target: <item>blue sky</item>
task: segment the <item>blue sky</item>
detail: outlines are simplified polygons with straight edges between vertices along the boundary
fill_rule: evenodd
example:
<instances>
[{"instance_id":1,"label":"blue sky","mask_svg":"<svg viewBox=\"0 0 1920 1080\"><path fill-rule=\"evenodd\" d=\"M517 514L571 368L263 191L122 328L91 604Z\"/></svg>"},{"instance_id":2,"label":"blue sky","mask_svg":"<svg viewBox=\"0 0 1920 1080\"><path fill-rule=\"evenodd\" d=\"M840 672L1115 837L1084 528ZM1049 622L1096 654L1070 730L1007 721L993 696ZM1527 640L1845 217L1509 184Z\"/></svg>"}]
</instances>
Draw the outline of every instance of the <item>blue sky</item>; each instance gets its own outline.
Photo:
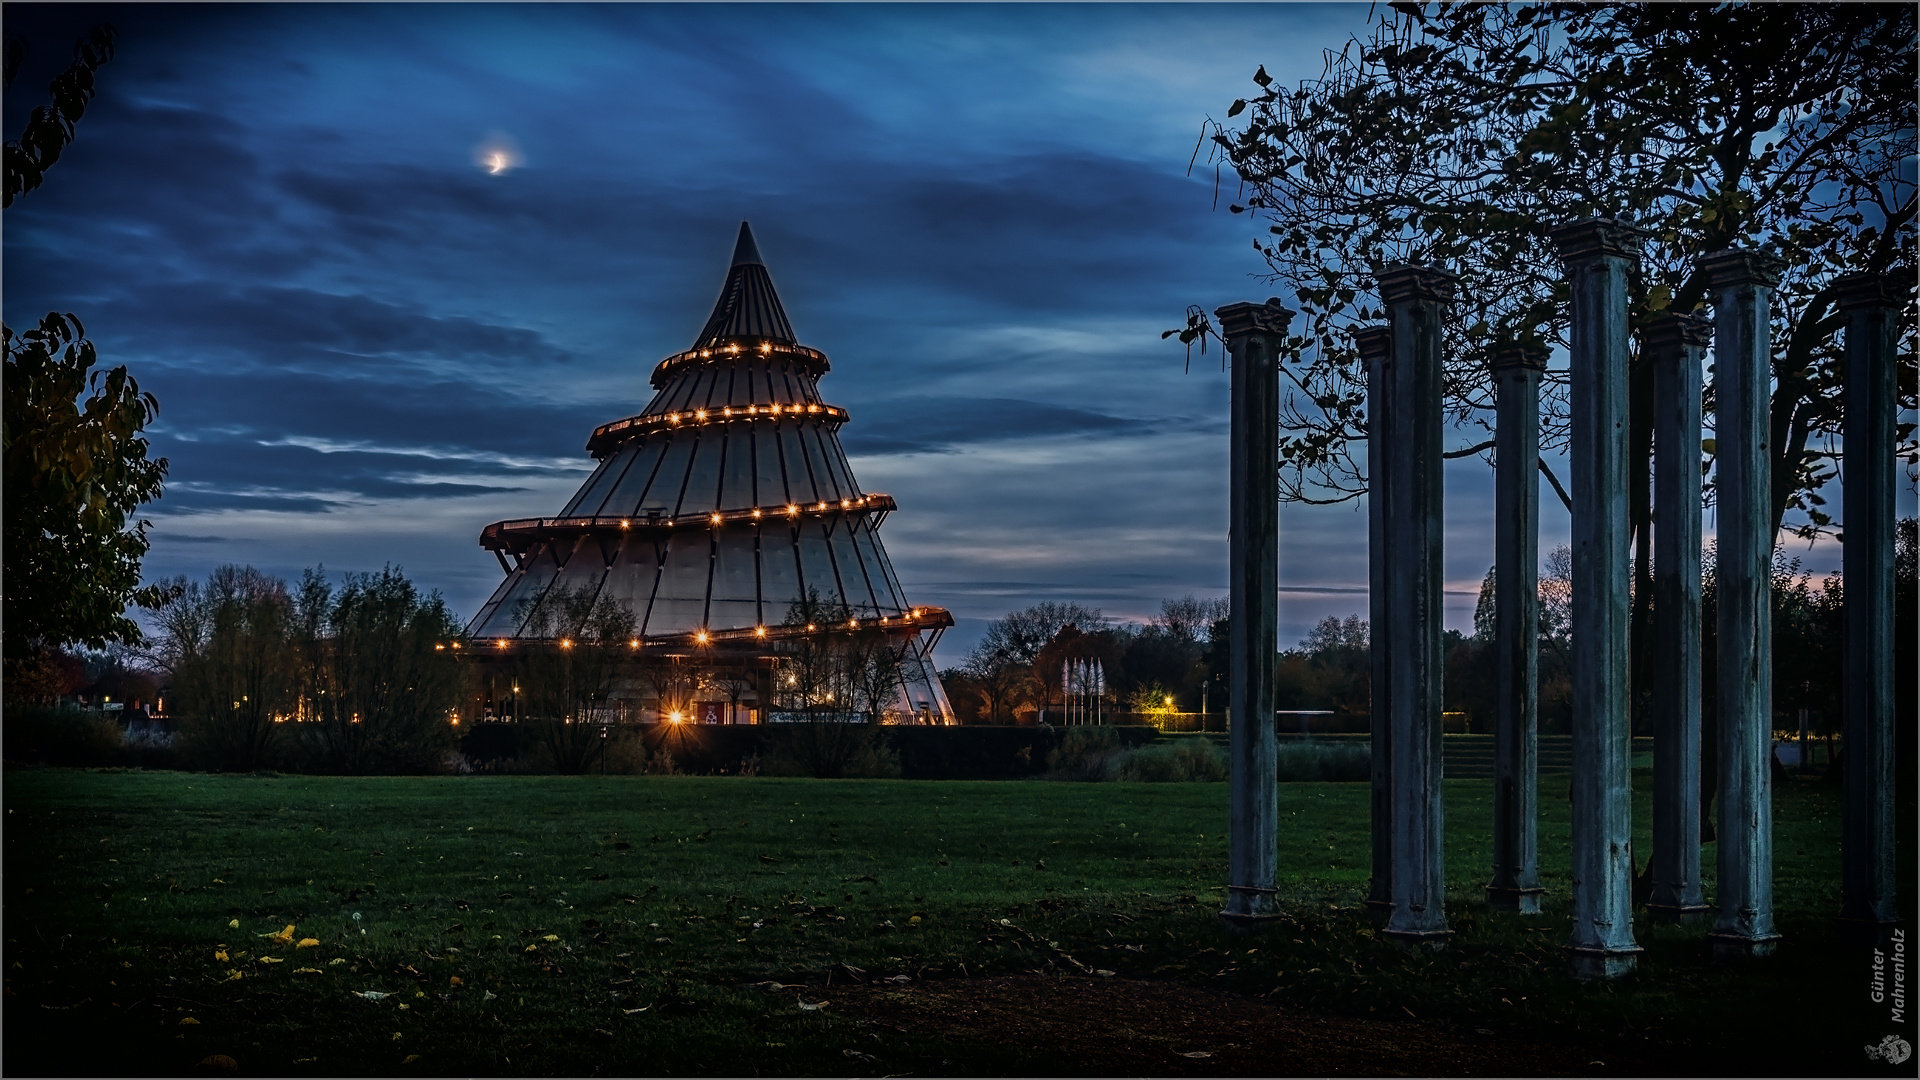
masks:
<instances>
[{"instance_id":1,"label":"blue sky","mask_svg":"<svg viewBox=\"0 0 1920 1080\"><path fill-rule=\"evenodd\" d=\"M153 446L173 462L146 569L157 578L242 561L287 576L320 562L332 573L397 564L470 616L501 576L475 537L488 521L556 512L589 470L583 443L594 426L639 410L653 364L692 342L720 287L739 220L750 220L799 338L833 357L822 395L853 413L841 436L862 486L900 500L882 535L914 602L949 606L961 620L940 653L952 665L990 618L1041 599L1073 599L1141 619L1165 597L1226 591L1226 381L1212 352L1184 374L1181 348L1158 338L1187 308L1269 296L1250 238L1265 227L1215 205L1211 169L1187 169L1201 123L1250 91L1258 64L1285 82L1318 74L1321 53L1365 26L1366 4L1115 6L6 6L7 31L27 34L33 51L5 106L13 134L91 17L113 20L122 36L71 150L6 217L4 313L13 326L54 308L78 312L109 362L126 363L163 404ZM1365 611L1365 520L1355 507L1283 510L1281 640L1291 644L1322 616ZM1470 628L1473 592L1491 560L1490 477L1471 459L1447 467L1449 623ZM1568 522L1547 492L1542 551L1565 538ZM497 149L515 162L497 174L482 164Z\"/></svg>"}]
</instances>

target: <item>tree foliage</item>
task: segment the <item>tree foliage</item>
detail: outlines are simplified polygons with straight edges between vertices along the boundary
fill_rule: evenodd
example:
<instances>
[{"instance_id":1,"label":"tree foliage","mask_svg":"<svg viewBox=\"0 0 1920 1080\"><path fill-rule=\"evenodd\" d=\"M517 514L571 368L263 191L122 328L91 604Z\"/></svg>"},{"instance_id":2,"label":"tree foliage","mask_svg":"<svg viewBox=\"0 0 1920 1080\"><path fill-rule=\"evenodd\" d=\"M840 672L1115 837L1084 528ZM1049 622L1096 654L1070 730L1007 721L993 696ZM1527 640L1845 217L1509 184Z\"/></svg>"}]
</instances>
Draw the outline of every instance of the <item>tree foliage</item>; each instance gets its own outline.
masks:
<instances>
[{"instance_id":1,"label":"tree foliage","mask_svg":"<svg viewBox=\"0 0 1920 1080\"><path fill-rule=\"evenodd\" d=\"M591 589L569 590L560 587L544 595L525 621L530 635L546 641L526 644L516 659L513 678L523 694L527 709L526 719L557 771L568 774L586 772L606 751L606 726L614 718L606 713L617 691L632 679L641 663L633 646L635 619L628 607ZM661 694L663 715L669 708L670 692ZM653 661L657 668L673 668L670 660Z\"/></svg>"},{"instance_id":2,"label":"tree foliage","mask_svg":"<svg viewBox=\"0 0 1920 1080\"><path fill-rule=\"evenodd\" d=\"M449 712L460 699L462 673L450 648L459 631L438 593L422 596L399 569L388 567L378 574L349 574L336 591L319 570L308 570L297 588L253 568L228 565L214 569L204 584L181 577L167 584L168 598L156 609L157 644L148 658L172 680L172 713L178 718L189 759L211 768L241 771L290 765L332 772L367 773L411 772L435 768L453 743Z\"/></svg>"},{"instance_id":3,"label":"tree foliage","mask_svg":"<svg viewBox=\"0 0 1920 1080\"><path fill-rule=\"evenodd\" d=\"M1794 527L1809 535L1831 524L1818 491L1834 475L1843 370L1834 278L1855 271L1915 278L1915 187L1909 159L1915 138L1914 9L1909 5L1392 5L1366 36L1327 56L1322 76L1290 89L1257 71L1258 95L1234 103L1211 137L1222 162L1239 175L1249 210L1270 223L1267 242L1255 241L1275 280L1291 286L1300 308L1281 452L1286 499L1337 502L1365 491L1364 468L1350 450L1365 434L1364 372L1346 329L1382 317L1372 278L1384 264L1410 262L1444 266L1462 278L1456 315L1447 328L1446 404L1456 425L1488 424L1493 400L1486 360L1503 343L1565 344L1566 285L1547 230L1599 214L1627 218L1646 231L1641 272L1629 291L1634 324L1659 311L1696 311L1709 299L1700 256L1734 246L1758 247L1784 260L1773 320L1772 467L1776 525L1794 510ZM1632 368L1633 444L1642 473L1650 450L1651 374L1638 361ZM1544 445L1564 445L1567 415L1563 374L1551 372L1545 386ZM1912 323L1905 323L1899 394L1907 409L1915 402ZM1635 490L1635 526L1648 520L1647 484ZM1915 461L1913 427L1902 427L1901 453Z\"/></svg>"},{"instance_id":4,"label":"tree foliage","mask_svg":"<svg viewBox=\"0 0 1920 1080\"><path fill-rule=\"evenodd\" d=\"M461 672L447 646L458 640L460 629L438 592L423 596L398 568L387 567L377 574L347 574L338 590L330 589L319 571L308 571L299 588L301 623L311 631L325 613L323 632L301 642L318 675L301 687L311 720L300 731L318 753L318 764L329 771L349 773L407 772L435 767L454 741L449 715L461 696Z\"/></svg>"},{"instance_id":5,"label":"tree foliage","mask_svg":"<svg viewBox=\"0 0 1920 1080\"><path fill-rule=\"evenodd\" d=\"M132 644L141 641L139 627L124 613L130 603L152 605L162 597L157 589L140 587L140 562L149 546L145 519L127 527L128 516L139 506L160 496L167 459L150 460L144 430L157 415L158 404L123 367L96 371L97 356L77 316L50 314L36 328L17 335L5 327L4 416L5 564L5 644L9 659L28 655L41 646Z\"/></svg>"},{"instance_id":6,"label":"tree foliage","mask_svg":"<svg viewBox=\"0 0 1920 1080\"><path fill-rule=\"evenodd\" d=\"M0 206L10 207L17 197L40 186L46 170L52 166L75 137L75 124L83 115L89 101L95 96L95 71L114 56L115 29L109 24L100 24L75 45L73 63L50 83L51 104L34 108L21 138L4 146L5 171L4 190L0 194ZM10 37L5 44L4 73L5 86L8 93L28 46L24 40Z\"/></svg>"},{"instance_id":7,"label":"tree foliage","mask_svg":"<svg viewBox=\"0 0 1920 1080\"><path fill-rule=\"evenodd\" d=\"M295 710L300 694L294 642L294 603L284 581L251 568L226 565L214 569L204 584L179 578L169 599L157 612L161 646L158 658L173 678L172 713L179 720L181 741L189 759L218 770L249 771L279 764L283 727L275 720Z\"/></svg>"}]
</instances>

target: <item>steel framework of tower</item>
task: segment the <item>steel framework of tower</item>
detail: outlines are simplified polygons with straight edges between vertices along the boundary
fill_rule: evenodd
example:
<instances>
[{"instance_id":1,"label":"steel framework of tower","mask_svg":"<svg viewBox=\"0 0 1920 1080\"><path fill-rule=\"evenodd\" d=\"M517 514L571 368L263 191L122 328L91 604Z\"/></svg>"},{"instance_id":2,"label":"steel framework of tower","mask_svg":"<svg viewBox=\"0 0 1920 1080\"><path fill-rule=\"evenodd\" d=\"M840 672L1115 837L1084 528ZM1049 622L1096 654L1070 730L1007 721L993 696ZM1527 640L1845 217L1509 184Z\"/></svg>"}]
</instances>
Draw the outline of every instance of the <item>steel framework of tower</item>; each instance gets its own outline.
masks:
<instances>
[{"instance_id":1,"label":"steel framework of tower","mask_svg":"<svg viewBox=\"0 0 1920 1080\"><path fill-rule=\"evenodd\" d=\"M466 629L483 650L538 642L533 612L555 588L609 597L632 611L641 648L689 654L701 649L736 660L775 658L781 638L841 629L784 626L792 603L813 592L830 605L843 604L856 626L879 626L904 650L898 712L919 722L952 723L953 713L932 661L933 644L953 619L944 608L910 606L877 534L895 500L858 487L836 434L848 413L821 400L816 383L830 369L826 354L798 343L746 222L742 222L729 274L713 312L691 348L660 361L650 380L657 393L641 413L597 427L586 446L600 465L557 516L499 521L485 527L478 542L498 557L507 576Z\"/></svg>"}]
</instances>

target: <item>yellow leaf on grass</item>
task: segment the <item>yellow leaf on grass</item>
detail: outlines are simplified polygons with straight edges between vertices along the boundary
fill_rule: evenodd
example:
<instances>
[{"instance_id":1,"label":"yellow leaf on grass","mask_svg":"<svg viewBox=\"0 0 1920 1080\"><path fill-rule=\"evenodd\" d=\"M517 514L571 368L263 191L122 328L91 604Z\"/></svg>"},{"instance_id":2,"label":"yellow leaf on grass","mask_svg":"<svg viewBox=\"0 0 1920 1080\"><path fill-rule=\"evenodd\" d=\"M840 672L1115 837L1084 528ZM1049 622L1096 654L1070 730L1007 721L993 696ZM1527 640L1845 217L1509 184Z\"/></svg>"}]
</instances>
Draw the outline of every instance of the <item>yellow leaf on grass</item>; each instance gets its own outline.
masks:
<instances>
[{"instance_id":1,"label":"yellow leaf on grass","mask_svg":"<svg viewBox=\"0 0 1920 1080\"><path fill-rule=\"evenodd\" d=\"M236 918L231 920L228 925L229 929L238 929L240 925L240 921Z\"/></svg>"},{"instance_id":2,"label":"yellow leaf on grass","mask_svg":"<svg viewBox=\"0 0 1920 1080\"><path fill-rule=\"evenodd\" d=\"M538 945L530 944L522 951L527 952L534 952L538 951Z\"/></svg>"},{"instance_id":3,"label":"yellow leaf on grass","mask_svg":"<svg viewBox=\"0 0 1920 1080\"><path fill-rule=\"evenodd\" d=\"M214 954L214 959L221 961L227 961L229 958L229 953L225 950L216 950Z\"/></svg>"},{"instance_id":4,"label":"yellow leaf on grass","mask_svg":"<svg viewBox=\"0 0 1920 1080\"><path fill-rule=\"evenodd\" d=\"M317 947L320 943L319 939L310 937L299 940L296 947L301 948Z\"/></svg>"},{"instance_id":5,"label":"yellow leaf on grass","mask_svg":"<svg viewBox=\"0 0 1920 1080\"><path fill-rule=\"evenodd\" d=\"M328 962L328 966L336 966L348 962L343 958L336 957Z\"/></svg>"},{"instance_id":6,"label":"yellow leaf on grass","mask_svg":"<svg viewBox=\"0 0 1920 1080\"><path fill-rule=\"evenodd\" d=\"M196 1018L190 1016L181 1018L178 1022L179 1025L198 1025L201 1023Z\"/></svg>"},{"instance_id":7,"label":"yellow leaf on grass","mask_svg":"<svg viewBox=\"0 0 1920 1080\"><path fill-rule=\"evenodd\" d=\"M321 969L313 967L299 967L301 968L292 969L292 973L323 973Z\"/></svg>"},{"instance_id":8,"label":"yellow leaf on grass","mask_svg":"<svg viewBox=\"0 0 1920 1080\"><path fill-rule=\"evenodd\" d=\"M420 1055L416 1054L409 1054L403 1058L402 1063L403 1065L413 1063L419 1059Z\"/></svg>"},{"instance_id":9,"label":"yellow leaf on grass","mask_svg":"<svg viewBox=\"0 0 1920 1080\"><path fill-rule=\"evenodd\" d=\"M560 940L559 936L554 934L547 934L541 939L548 942L556 942Z\"/></svg>"},{"instance_id":10,"label":"yellow leaf on grass","mask_svg":"<svg viewBox=\"0 0 1920 1080\"><path fill-rule=\"evenodd\" d=\"M267 956L258 957L258 962L265 964L274 964L284 962L282 958L271 957Z\"/></svg>"},{"instance_id":11,"label":"yellow leaf on grass","mask_svg":"<svg viewBox=\"0 0 1920 1080\"><path fill-rule=\"evenodd\" d=\"M391 1036L392 1041L399 1041L403 1038L403 1034L400 1032L393 1032Z\"/></svg>"},{"instance_id":12,"label":"yellow leaf on grass","mask_svg":"<svg viewBox=\"0 0 1920 1080\"><path fill-rule=\"evenodd\" d=\"M267 938L281 944L287 944L293 940L295 929L295 924L287 924L284 929L278 932L256 935Z\"/></svg>"},{"instance_id":13,"label":"yellow leaf on grass","mask_svg":"<svg viewBox=\"0 0 1920 1080\"><path fill-rule=\"evenodd\" d=\"M237 970L230 969L227 973L227 977L220 981L235 981L243 978L243 973Z\"/></svg>"},{"instance_id":14,"label":"yellow leaf on grass","mask_svg":"<svg viewBox=\"0 0 1920 1080\"><path fill-rule=\"evenodd\" d=\"M458 987L464 984L460 976L450 976L449 985L453 987Z\"/></svg>"}]
</instances>

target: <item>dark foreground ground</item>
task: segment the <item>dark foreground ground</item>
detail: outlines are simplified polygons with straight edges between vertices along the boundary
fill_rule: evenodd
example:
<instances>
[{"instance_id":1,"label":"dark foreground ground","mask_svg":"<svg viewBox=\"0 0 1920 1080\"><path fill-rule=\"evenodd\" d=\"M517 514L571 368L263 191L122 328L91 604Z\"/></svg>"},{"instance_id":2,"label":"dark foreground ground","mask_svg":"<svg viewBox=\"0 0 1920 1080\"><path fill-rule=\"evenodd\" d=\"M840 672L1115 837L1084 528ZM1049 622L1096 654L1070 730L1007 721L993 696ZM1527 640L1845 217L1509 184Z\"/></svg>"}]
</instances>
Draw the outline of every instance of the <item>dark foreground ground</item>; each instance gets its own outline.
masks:
<instances>
[{"instance_id":1,"label":"dark foreground ground","mask_svg":"<svg viewBox=\"0 0 1920 1080\"><path fill-rule=\"evenodd\" d=\"M1837 939L1838 792L1815 781L1790 781L1776 793L1777 893L1786 943L1763 963L1714 964L1696 927L1641 927L1642 972L1618 985L1578 986L1564 977L1566 812L1564 785L1543 782L1542 858L1550 910L1538 918L1492 917L1480 902L1489 812L1485 781L1448 781L1451 946L1441 954L1406 954L1372 936L1358 904L1366 878L1366 786L1285 784L1282 799L1285 923L1251 939L1225 936L1215 918L1224 871L1224 785L898 782L675 777L324 778L17 770L5 774L5 1072L9 1075L330 1075L897 1074L936 1075L1913 1075L1864 1053L1895 1029L1870 993L1870 953Z\"/></svg>"}]
</instances>

